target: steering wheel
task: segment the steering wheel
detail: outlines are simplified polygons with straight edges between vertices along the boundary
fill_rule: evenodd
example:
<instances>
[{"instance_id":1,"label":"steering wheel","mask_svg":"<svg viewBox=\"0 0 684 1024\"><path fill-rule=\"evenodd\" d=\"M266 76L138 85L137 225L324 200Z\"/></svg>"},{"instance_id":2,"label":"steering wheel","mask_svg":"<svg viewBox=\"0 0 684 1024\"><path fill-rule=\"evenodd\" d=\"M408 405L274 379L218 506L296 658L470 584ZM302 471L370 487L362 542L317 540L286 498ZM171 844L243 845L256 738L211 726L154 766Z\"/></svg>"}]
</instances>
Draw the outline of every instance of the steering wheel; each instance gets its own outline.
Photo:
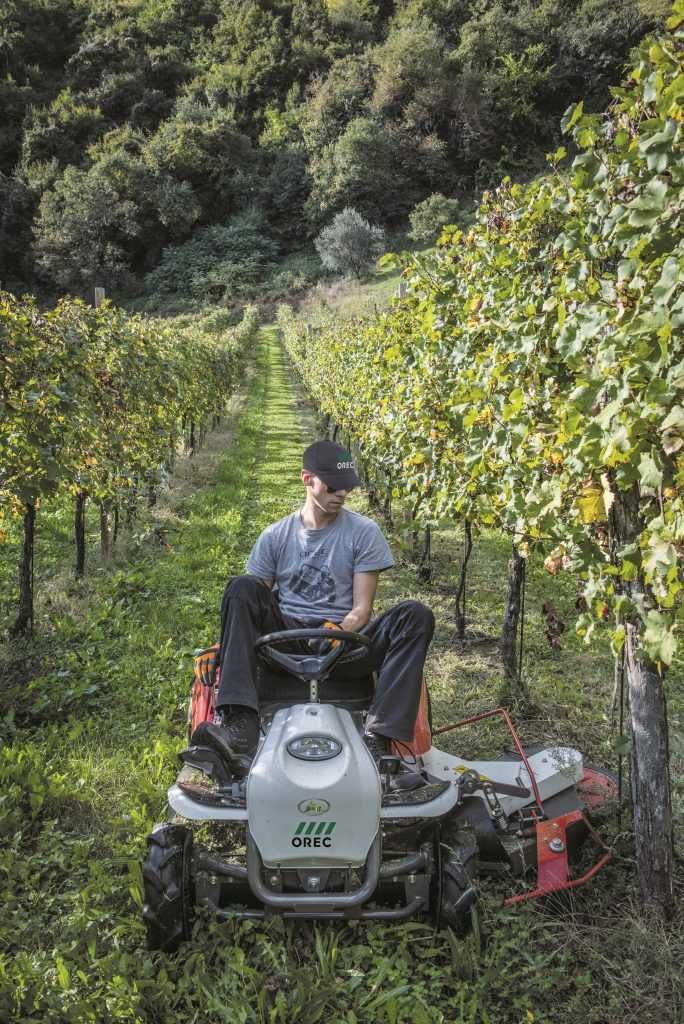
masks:
<instances>
[{"instance_id":1,"label":"steering wheel","mask_svg":"<svg viewBox=\"0 0 684 1024\"><path fill-rule=\"evenodd\" d=\"M263 660L296 676L304 681L315 679L320 682L328 678L335 664L342 659L347 663L362 659L370 646L370 638L354 631L332 630L318 627L295 629L267 634L257 639L255 643L255 651ZM329 652L318 655L309 654L287 653L276 649L279 645L294 641L314 640L312 639L340 641Z\"/></svg>"}]
</instances>

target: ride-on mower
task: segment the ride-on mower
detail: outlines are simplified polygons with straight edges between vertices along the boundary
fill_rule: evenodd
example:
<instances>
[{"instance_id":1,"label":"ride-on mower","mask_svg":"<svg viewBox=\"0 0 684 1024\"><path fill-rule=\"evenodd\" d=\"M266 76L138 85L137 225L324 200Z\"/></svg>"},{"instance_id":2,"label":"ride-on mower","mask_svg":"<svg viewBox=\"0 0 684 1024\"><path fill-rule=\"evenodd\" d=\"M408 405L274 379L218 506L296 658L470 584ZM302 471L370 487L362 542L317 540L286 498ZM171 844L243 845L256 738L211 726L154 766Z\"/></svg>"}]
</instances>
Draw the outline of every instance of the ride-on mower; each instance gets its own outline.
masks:
<instances>
[{"instance_id":1,"label":"ride-on mower","mask_svg":"<svg viewBox=\"0 0 684 1024\"><path fill-rule=\"evenodd\" d=\"M150 947L170 951L190 935L195 906L203 906L220 918L262 918L273 914L303 919L395 921L420 915L463 934L476 910L476 878L493 871L528 877L536 871L536 884L505 901L510 904L579 885L595 874L611 856L586 816L617 795L611 773L585 767L580 752L566 747L523 749L505 710L497 709L437 730L435 734L490 716L502 715L511 734L512 748L495 761L468 761L433 746L427 690L424 686L412 744L393 744L392 753L375 762L363 740L363 719L372 699L374 676L362 670L369 639L361 634L338 630L332 647L328 629L312 628L271 633L258 639L261 740L251 766L232 762L219 747L192 745L180 755L184 767L167 795L173 817L152 830L143 869L145 900L143 912ZM242 830L237 853L227 859L195 840L189 822ZM201 721L211 721L217 688L194 679L189 716L190 735ZM572 877L572 857L589 834L602 850L598 862L580 877Z\"/></svg>"}]
</instances>

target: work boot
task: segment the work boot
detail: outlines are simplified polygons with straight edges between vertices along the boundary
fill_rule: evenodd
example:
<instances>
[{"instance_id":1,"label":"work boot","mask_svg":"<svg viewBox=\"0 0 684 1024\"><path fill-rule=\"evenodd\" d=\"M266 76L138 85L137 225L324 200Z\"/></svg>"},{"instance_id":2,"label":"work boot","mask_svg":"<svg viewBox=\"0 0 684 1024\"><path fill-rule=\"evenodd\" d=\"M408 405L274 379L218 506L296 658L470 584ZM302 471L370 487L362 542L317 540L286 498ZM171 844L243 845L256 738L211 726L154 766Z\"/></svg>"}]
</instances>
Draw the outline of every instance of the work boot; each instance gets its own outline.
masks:
<instances>
[{"instance_id":1,"label":"work boot","mask_svg":"<svg viewBox=\"0 0 684 1024\"><path fill-rule=\"evenodd\" d=\"M381 758L390 754L390 739L380 734L370 731L366 731L363 737L366 745L377 766Z\"/></svg>"},{"instance_id":2,"label":"work boot","mask_svg":"<svg viewBox=\"0 0 684 1024\"><path fill-rule=\"evenodd\" d=\"M201 723L191 737L191 745L208 746L218 752L232 775L243 777L248 773L258 745L260 728L258 712L246 706L234 705L221 707L216 710L213 723Z\"/></svg>"}]
</instances>

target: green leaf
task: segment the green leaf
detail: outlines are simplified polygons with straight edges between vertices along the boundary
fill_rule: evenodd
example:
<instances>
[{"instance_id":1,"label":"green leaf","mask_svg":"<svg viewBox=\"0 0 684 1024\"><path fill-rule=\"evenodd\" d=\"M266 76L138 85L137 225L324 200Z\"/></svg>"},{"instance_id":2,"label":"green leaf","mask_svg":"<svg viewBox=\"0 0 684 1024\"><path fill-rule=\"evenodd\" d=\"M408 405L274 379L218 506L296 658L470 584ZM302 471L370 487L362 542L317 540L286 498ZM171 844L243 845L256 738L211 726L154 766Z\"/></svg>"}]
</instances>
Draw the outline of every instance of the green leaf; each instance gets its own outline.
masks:
<instances>
[{"instance_id":1,"label":"green leaf","mask_svg":"<svg viewBox=\"0 0 684 1024\"><path fill-rule=\"evenodd\" d=\"M655 609L650 609L646 618L646 626L643 636L644 648L650 658L667 666L671 664L678 645L674 635L674 625L669 624L663 614Z\"/></svg>"},{"instance_id":2,"label":"green leaf","mask_svg":"<svg viewBox=\"0 0 684 1024\"><path fill-rule=\"evenodd\" d=\"M583 101L580 101L568 108L564 114L561 121L561 127L564 132L569 132L579 121L583 114Z\"/></svg>"},{"instance_id":3,"label":"green leaf","mask_svg":"<svg viewBox=\"0 0 684 1024\"><path fill-rule=\"evenodd\" d=\"M657 464L652 454L648 453L642 453L639 464L639 475L642 486L653 490L657 490L661 487L663 479L663 474L662 470Z\"/></svg>"},{"instance_id":4,"label":"green leaf","mask_svg":"<svg viewBox=\"0 0 684 1024\"><path fill-rule=\"evenodd\" d=\"M684 408L679 405L675 405L671 410L661 425L662 442L664 451L668 454L673 454L680 450L684 444Z\"/></svg>"}]
</instances>

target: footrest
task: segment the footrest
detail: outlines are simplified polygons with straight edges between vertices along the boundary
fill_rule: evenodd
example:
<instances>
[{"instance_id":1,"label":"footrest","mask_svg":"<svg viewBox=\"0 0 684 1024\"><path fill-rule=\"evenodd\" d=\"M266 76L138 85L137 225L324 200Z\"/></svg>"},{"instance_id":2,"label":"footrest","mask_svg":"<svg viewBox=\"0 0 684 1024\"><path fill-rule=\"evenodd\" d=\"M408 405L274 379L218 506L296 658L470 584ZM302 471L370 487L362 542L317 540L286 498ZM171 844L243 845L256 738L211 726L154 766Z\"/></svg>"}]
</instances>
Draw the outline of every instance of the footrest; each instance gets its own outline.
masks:
<instances>
[{"instance_id":1,"label":"footrest","mask_svg":"<svg viewBox=\"0 0 684 1024\"><path fill-rule=\"evenodd\" d=\"M233 777L220 754L212 748L202 745L193 745L179 754L179 759L183 765L187 765L200 771L211 778L218 786L224 786L230 783Z\"/></svg>"}]
</instances>

